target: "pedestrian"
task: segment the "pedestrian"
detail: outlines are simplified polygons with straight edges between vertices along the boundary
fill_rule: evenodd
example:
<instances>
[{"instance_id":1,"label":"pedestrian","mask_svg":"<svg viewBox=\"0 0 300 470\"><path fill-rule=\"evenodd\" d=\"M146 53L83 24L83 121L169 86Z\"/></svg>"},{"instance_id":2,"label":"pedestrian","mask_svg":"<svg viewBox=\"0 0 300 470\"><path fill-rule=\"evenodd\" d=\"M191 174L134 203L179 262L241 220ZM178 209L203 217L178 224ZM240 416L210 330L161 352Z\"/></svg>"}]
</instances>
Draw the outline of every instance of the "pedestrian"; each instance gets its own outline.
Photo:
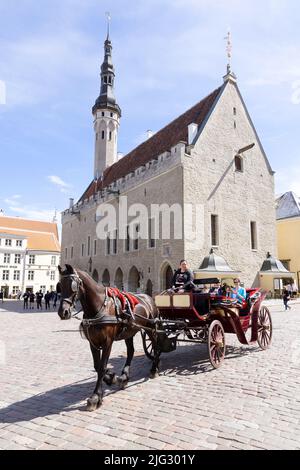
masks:
<instances>
[{"instance_id":1,"label":"pedestrian","mask_svg":"<svg viewBox=\"0 0 300 470\"><path fill-rule=\"evenodd\" d=\"M4 302L4 296L3 291L0 291L0 301L1 299L3 304Z\"/></svg>"},{"instance_id":2,"label":"pedestrian","mask_svg":"<svg viewBox=\"0 0 300 470\"><path fill-rule=\"evenodd\" d=\"M285 311L292 308L288 305L288 301L290 300L290 295L287 289L284 289L282 299L283 297L283 302L285 307Z\"/></svg>"},{"instance_id":3,"label":"pedestrian","mask_svg":"<svg viewBox=\"0 0 300 470\"><path fill-rule=\"evenodd\" d=\"M53 309L55 309L57 304L58 296L58 294L55 290L53 293Z\"/></svg>"},{"instance_id":4,"label":"pedestrian","mask_svg":"<svg viewBox=\"0 0 300 470\"><path fill-rule=\"evenodd\" d=\"M30 305L30 309L34 309L34 306L35 296L33 292L30 292L29 299Z\"/></svg>"},{"instance_id":5,"label":"pedestrian","mask_svg":"<svg viewBox=\"0 0 300 470\"><path fill-rule=\"evenodd\" d=\"M45 295L45 307L47 311L49 309L50 311L50 300L52 296L52 295L48 290L47 293Z\"/></svg>"},{"instance_id":6,"label":"pedestrian","mask_svg":"<svg viewBox=\"0 0 300 470\"><path fill-rule=\"evenodd\" d=\"M297 299L298 292L298 288L296 282L294 281L292 285L292 292L293 298L296 297Z\"/></svg>"},{"instance_id":7,"label":"pedestrian","mask_svg":"<svg viewBox=\"0 0 300 470\"><path fill-rule=\"evenodd\" d=\"M40 290L40 291L36 293L36 297L37 307L38 311L40 308L42 311L42 300L44 296L43 295L42 290Z\"/></svg>"},{"instance_id":8,"label":"pedestrian","mask_svg":"<svg viewBox=\"0 0 300 470\"><path fill-rule=\"evenodd\" d=\"M23 308L24 310L29 308L28 307L29 294L27 290L23 295L24 305L23 303Z\"/></svg>"}]
</instances>

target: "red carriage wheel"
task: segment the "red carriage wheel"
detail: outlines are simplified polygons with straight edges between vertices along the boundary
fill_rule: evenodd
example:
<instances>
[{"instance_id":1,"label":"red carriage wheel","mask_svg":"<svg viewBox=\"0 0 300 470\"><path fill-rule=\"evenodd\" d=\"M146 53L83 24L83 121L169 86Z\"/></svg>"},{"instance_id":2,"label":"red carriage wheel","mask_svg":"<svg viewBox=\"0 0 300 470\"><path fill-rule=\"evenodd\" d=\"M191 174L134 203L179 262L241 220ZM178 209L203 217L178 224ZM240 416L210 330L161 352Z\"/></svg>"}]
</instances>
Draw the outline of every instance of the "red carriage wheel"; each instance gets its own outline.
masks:
<instances>
[{"instance_id":1,"label":"red carriage wheel","mask_svg":"<svg viewBox=\"0 0 300 470\"><path fill-rule=\"evenodd\" d=\"M268 348L270 346L272 337L272 321L270 312L267 307L263 306L262 306L259 312L258 317L257 323L258 333L257 341L260 347L264 350Z\"/></svg>"},{"instance_id":2,"label":"red carriage wheel","mask_svg":"<svg viewBox=\"0 0 300 470\"><path fill-rule=\"evenodd\" d=\"M153 361L154 359L154 349L152 340L146 331L143 330L141 333L143 345L143 347L145 354L149 359Z\"/></svg>"},{"instance_id":3,"label":"red carriage wheel","mask_svg":"<svg viewBox=\"0 0 300 470\"><path fill-rule=\"evenodd\" d=\"M224 329L220 321L215 320L209 325L208 340L208 351L211 363L213 367L217 369L221 366L223 361L225 357L226 344L225 339L225 334Z\"/></svg>"}]
</instances>

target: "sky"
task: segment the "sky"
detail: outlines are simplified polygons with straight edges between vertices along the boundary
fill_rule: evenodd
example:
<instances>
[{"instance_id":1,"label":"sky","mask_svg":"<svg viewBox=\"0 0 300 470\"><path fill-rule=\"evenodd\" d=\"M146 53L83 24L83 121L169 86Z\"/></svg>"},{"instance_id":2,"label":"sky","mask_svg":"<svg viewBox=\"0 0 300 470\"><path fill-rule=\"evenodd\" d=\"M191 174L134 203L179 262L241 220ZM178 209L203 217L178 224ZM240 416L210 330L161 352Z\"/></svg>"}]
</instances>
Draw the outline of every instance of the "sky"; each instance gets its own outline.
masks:
<instances>
[{"instance_id":1,"label":"sky","mask_svg":"<svg viewBox=\"0 0 300 470\"><path fill-rule=\"evenodd\" d=\"M94 142L93 123L91 109L100 91L100 67L103 60L103 45L106 35L106 23L105 12L111 12L111 38L113 45L113 60L116 71L115 93L122 112L118 151L126 154L146 138L146 130L157 131L222 84L227 62L225 37L230 27L233 44L232 68L238 78L238 84L272 167L275 172L276 194L292 190L300 195L300 153L298 144L300 124L300 3L296 0L31 0L0 0L0 208L8 215L51 220L56 209L58 214L69 206L69 197L79 198L93 177Z\"/></svg>"}]
</instances>

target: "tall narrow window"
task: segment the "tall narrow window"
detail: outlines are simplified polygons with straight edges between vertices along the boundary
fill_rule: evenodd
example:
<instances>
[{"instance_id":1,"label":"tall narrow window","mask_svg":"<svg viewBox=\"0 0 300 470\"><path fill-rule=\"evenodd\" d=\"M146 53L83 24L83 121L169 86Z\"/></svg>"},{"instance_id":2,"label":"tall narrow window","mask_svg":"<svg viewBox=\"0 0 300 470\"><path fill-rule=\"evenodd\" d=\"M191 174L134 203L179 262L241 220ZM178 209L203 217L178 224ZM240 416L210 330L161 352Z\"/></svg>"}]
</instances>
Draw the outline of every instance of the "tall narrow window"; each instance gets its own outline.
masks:
<instances>
[{"instance_id":1,"label":"tall narrow window","mask_svg":"<svg viewBox=\"0 0 300 470\"><path fill-rule=\"evenodd\" d=\"M239 172L243 172L243 161L241 156L240 155L236 155L235 158L235 170Z\"/></svg>"},{"instance_id":2,"label":"tall narrow window","mask_svg":"<svg viewBox=\"0 0 300 470\"><path fill-rule=\"evenodd\" d=\"M113 244L113 254L117 254L117 247L118 231L116 230L114 231Z\"/></svg>"},{"instance_id":3,"label":"tall narrow window","mask_svg":"<svg viewBox=\"0 0 300 470\"><path fill-rule=\"evenodd\" d=\"M130 241L129 226L127 226L126 231L125 249L126 252L129 252L130 250Z\"/></svg>"},{"instance_id":4,"label":"tall narrow window","mask_svg":"<svg viewBox=\"0 0 300 470\"><path fill-rule=\"evenodd\" d=\"M211 214L211 242L212 246L218 246L219 244L219 234L218 221L218 217L219 216Z\"/></svg>"},{"instance_id":5,"label":"tall narrow window","mask_svg":"<svg viewBox=\"0 0 300 470\"><path fill-rule=\"evenodd\" d=\"M105 138L105 131L102 131L102 140L106 139Z\"/></svg>"},{"instance_id":6,"label":"tall narrow window","mask_svg":"<svg viewBox=\"0 0 300 470\"><path fill-rule=\"evenodd\" d=\"M112 139L112 131L110 131L109 134L109 141L113 140Z\"/></svg>"},{"instance_id":7,"label":"tall narrow window","mask_svg":"<svg viewBox=\"0 0 300 470\"><path fill-rule=\"evenodd\" d=\"M148 247L151 248L155 248L155 219L153 218L154 219L149 219L148 230Z\"/></svg>"},{"instance_id":8,"label":"tall narrow window","mask_svg":"<svg viewBox=\"0 0 300 470\"><path fill-rule=\"evenodd\" d=\"M74 247L71 247L71 259L73 259L74 253Z\"/></svg>"},{"instance_id":9,"label":"tall narrow window","mask_svg":"<svg viewBox=\"0 0 300 470\"><path fill-rule=\"evenodd\" d=\"M140 225L136 225L135 227L135 231L133 245L133 249L137 251L139 248L139 239Z\"/></svg>"},{"instance_id":10,"label":"tall narrow window","mask_svg":"<svg viewBox=\"0 0 300 470\"><path fill-rule=\"evenodd\" d=\"M94 240L94 256L98 255L97 254L97 240Z\"/></svg>"},{"instance_id":11,"label":"tall narrow window","mask_svg":"<svg viewBox=\"0 0 300 470\"><path fill-rule=\"evenodd\" d=\"M106 241L106 254L109 255L111 254L111 242L110 235L108 235Z\"/></svg>"},{"instance_id":12,"label":"tall narrow window","mask_svg":"<svg viewBox=\"0 0 300 470\"><path fill-rule=\"evenodd\" d=\"M85 246L83 243L81 246L81 256L83 257L84 256Z\"/></svg>"},{"instance_id":13,"label":"tall narrow window","mask_svg":"<svg viewBox=\"0 0 300 470\"><path fill-rule=\"evenodd\" d=\"M87 247L87 255L90 256L91 252L91 238L92 237L88 236Z\"/></svg>"},{"instance_id":14,"label":"tall narrow window","mask_svg":"<svg viewBox=\"0 0 300 470\"><path fill-rule=\"evenodd\" d=\"M251 248L252 250L256 250L257 248L257 227L256 222L251 221L250 223L251 239Z\"/></svg>"}]
</instances>

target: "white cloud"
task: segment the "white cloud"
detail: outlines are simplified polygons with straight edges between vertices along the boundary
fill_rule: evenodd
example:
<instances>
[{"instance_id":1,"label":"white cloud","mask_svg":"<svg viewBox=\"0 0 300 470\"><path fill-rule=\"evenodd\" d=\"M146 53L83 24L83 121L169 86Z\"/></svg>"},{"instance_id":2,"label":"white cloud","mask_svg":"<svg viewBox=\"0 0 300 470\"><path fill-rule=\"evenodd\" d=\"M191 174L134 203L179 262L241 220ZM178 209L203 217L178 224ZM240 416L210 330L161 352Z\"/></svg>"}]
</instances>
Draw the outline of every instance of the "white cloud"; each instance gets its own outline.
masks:
<instances>
[{"instance_id":1,"label":"white cloud","mask_svg":"<svg viewBox=\"0 0 300 470\"><path fill-rule=\"evenodd\" d=\"M21 215L26 218L39 220L51 222L52 221L55 214L55 210L41 210L32 206L25 206L27 205L23 206L24 207L12 205L8 207L11 211L17 214Z\"/></svg>"},{"instance_id":2,"label":"white cloud","mask_svg":"<svg viewBox=\"0 0 300 470\"><path fill-rule=\"evenodd\" d=\"M48 176L48 180L53 184L57 186L63 194L67 194L69 193L72 186L64 181L58 176L54 175L50 175L52 176Z\"/></svg>"}]
</instances>

